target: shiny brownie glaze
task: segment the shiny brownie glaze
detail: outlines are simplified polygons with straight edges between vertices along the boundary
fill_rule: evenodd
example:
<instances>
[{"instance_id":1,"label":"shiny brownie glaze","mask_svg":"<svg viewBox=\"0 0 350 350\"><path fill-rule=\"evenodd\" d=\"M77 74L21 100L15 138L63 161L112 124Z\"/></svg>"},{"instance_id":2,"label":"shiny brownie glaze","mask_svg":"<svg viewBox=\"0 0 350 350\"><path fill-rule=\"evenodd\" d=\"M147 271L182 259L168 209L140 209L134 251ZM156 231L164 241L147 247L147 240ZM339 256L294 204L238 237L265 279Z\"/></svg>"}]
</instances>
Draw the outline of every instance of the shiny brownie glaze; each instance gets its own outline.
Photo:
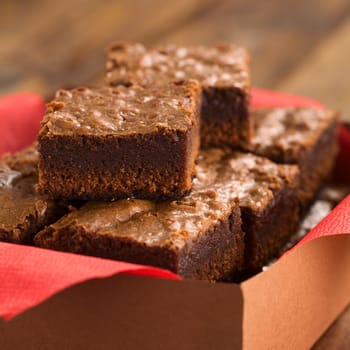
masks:
<instances>
[{"instance_id":1,"label":"shiny brownie glaze","mask_svg":"<svg viewBox=\"0 0 350 350\"><path fill-rule=\"evenodd\" d=\"M197 101L196 97L199 93L200 87L195 81L181 82L168 84L166 88L161 87L145 88L136 85L129 87L120 86L113 88L109 87L91 88L82 87L71 90L58 90L54 99L47 106L47 111L40 131L40 135L76 135L127 136L131 134L147 134L156 132L163 129L170 130L186 130L197 122L195 113Z\"/></svg>"},{"instance_id":2,"label":"shiny brownie glaze","mask_svg":"<svg viewBox=\"0 0 350 350\"><path fill-rule=\"evenodd\" d=\"M200 46L186 47L171 45L165 45L157 47L147 47L139 43L132 44L114 43L108 48L107 67L107 80L111 85L136 83L143 85L162 83L182 79L195 79L199 81L203 87L235 87L244 91L248 92L250 81L248 70L249 59L246 50L233 44L223 44L210 47Z\"/></svg>"}]
</instances>

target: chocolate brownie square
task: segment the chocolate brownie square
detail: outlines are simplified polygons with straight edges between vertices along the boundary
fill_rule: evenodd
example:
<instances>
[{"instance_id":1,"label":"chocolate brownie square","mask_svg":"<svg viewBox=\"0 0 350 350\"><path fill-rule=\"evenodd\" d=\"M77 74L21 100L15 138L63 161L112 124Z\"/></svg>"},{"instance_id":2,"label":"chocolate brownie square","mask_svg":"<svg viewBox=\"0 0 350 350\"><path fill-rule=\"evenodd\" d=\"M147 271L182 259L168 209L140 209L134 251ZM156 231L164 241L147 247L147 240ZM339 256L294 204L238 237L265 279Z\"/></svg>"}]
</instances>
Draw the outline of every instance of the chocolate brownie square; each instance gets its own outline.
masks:
<instances>
[{"instance_id":1,"label":"chocolate brownie square","mask_svg":"<svg viewBox=\"0 0 350 350\"><path fill-rule=\"evenodd\" d=\"M209 150L209 154L202 152L202 156L214 160L207 166L215 169L220 190L229 193L238 198L243 222L242 228L245 233L245 255L243 272L235 272L232 276L234 281L240 280L260 271L265 264L278 254L280 250L297 229L300 219L298 201L299 179L299 171L296 165L279 165L263 157L238 152L227 153L217 150Z\"/></svg>"},{"instance_id":2,"label":"chocolate brownie square","mask_svg":"<svg viewBox=\"0 0 350 350\"><path fill-rule=\"evenodd\" d=\"M146 47L142 44L115 43L110 45L107 51L106 80L109 85L115 86L120 84L128 86L134 84L149 85L162 84L179 79L196 79L201 83L203 90L203 101L201 115L201 147L214 146L222 146L237 147L244 141L249 141L252 133L252 119L248 113L250 81L249 64L249 57L245 49L231 44L221 44L214 46L200 46L186 47L170 45L166 45L155 47Z\"/></svg>"},{"instance_id":3,"label":"chocolate brownie square","mask_svg":"<svg viewBox=\"0 0 350 350\"><path fill-rule=\"evenodd\" d=\"M259 155L267 157L275 162L287 164L295 164L299 166L300 170L300 201L303 212L309 206L320 188L331 175L338 149L337 133L338 121L338 114L332 110L324 109L300 108L275 108L273 109L256 109L252 110L252 115L255 121L255 131L253 139L250 143L246 144L245 149Z\"/></svg>"},{"instance_id":4,"label":"chocolate brownie square","mask_svg":"<svg viewBox=\"0 0 350 350\"><path fill-rule=\"evenodd\" d=\"M129 197L150 198L155 199L178 198L191 191L194 166L199 147L199 114L201 94L200 85L195 81L180 81L158 87L125 86L93 88L79 88L68 91L60 90L53 101L49 103L38 137L39 157L39 192L54 198L108 200Z\"/></svg>"},{"instance_id":5,"label":"chocolate brownie square","mask_svg":"<svg viewBox=\"0 0 350 350\"><path fill-rule=\"evenodd\" d=\"M35 145L24 150L12 155L8 154L3 157L0 162L0 241L25 244L26 243L32 243L33 236L47 225L55 221L67 212L67 203L61 201L57 202L48 199L40 195L36 191L36 186L38 178L37 171L38 155Z\"/></svg>"}]
</instances>

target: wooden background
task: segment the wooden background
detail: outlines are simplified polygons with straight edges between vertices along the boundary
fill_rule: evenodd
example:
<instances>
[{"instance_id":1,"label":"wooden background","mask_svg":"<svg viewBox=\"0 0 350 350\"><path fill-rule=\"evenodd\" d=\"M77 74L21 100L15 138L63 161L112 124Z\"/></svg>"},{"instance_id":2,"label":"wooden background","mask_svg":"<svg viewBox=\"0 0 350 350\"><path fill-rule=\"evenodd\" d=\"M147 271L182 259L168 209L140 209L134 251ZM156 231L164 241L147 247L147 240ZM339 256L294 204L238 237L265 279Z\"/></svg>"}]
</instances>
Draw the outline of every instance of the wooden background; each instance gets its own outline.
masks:
<instances>
[{"instance_id":1,"label":"wooden background","mask_svg":"<svg viewBox=\"0 0 350 350\"><path fill-rule=\"evenodd\" d=\"M23 90L37 92L45 96L51 96L57 88L88 84L96 84L102 81L104 70L104 47L112 40L140 41L149 44L168 42L180 44L208 44L220 41L232 41L248 48L252 57L252 81L255 86L314 97L333 108L340 110L344 119L350 120L350 0L311 0L307 1L279 0L262 1L258 0L176 0L172 1L156 0L63 0L57 1L35 0L0 0L0 95ZM350 349L350 307L316 345L314 349Z\"/></svg>"},{"instance_id":2,"label":"wooden background","mask_svg":"<svg viewBox=\"0 0 350 350\"><path fill-rule=\"evenodd\" d=\"M124 40L141 41L147 43L170 42L182 44L212 43L225 40L234 42L247 47L251 51L253 85L314 97L334 108L342 111L345 118L350 120L350 76L349 72L350 38L350 0L310 0L306 1L284 0L261 1L257 0L178 0L174 1L154 0L65 0L57 1L35 0L0 0L0 94L22 90L29 90L50 96L57 88L99 82L104 71L104 47L112 40Z\"/></svg>"}]
</instances>

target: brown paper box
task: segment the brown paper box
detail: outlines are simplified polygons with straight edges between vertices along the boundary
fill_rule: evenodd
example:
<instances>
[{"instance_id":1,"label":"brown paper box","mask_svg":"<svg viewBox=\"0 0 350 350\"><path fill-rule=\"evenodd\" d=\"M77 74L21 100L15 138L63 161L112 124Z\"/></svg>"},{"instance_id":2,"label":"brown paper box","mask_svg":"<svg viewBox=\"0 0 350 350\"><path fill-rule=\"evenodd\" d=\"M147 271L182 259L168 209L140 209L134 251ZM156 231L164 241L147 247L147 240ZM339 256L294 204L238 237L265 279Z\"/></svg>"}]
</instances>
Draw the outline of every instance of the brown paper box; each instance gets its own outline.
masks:
<instances>
[{"instance_id":1,"label":"brown paper box","mask_svg":"<svg viewBox=\"0 0 350 350\"><path fill-rule=\"evenodd\" d=\"M296 249L266 271L239 285L231 284L210 284L198 281L176 281L124 275L115 276L111 278L89 281L65 290L38 306L21 314L10 321L0 321L0 349L240 349L308 349L320 336L350 301L350 235L338 235L319 238Z\"/></svg>"}]
</instances>

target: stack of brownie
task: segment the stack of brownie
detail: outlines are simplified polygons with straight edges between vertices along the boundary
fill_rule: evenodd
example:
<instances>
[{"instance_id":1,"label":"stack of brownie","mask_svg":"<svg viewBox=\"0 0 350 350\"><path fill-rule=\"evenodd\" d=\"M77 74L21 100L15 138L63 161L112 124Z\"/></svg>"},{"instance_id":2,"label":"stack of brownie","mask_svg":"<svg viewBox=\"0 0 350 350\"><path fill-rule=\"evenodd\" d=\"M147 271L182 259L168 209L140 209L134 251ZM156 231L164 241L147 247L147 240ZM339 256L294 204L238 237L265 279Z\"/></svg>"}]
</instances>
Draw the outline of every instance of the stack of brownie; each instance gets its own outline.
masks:
<instances>
[{"instance_id":1,"label":"stack of brownie","mask_svg":"<svg viewBox=\"0 0 350 350\"><path fill-rule=\"evenodd\" d=\"M140 44L112 44L108 50L106 86L58 91L54 100L49 103L36 144L25 151L4 157L0 164L0 194L2 205L0 213L0 241L34 244L41 247L114 259L166 268L186 278L214 281L236 281L260 271L262 267L277 255L297 230L301 220L331 173L337 150L337 114L332 110L303 108L249 109L250 80L248 55L244 49L228 44L206 47L179 47L170 45L148 48Z\"/></svg>"}]
</instances>

